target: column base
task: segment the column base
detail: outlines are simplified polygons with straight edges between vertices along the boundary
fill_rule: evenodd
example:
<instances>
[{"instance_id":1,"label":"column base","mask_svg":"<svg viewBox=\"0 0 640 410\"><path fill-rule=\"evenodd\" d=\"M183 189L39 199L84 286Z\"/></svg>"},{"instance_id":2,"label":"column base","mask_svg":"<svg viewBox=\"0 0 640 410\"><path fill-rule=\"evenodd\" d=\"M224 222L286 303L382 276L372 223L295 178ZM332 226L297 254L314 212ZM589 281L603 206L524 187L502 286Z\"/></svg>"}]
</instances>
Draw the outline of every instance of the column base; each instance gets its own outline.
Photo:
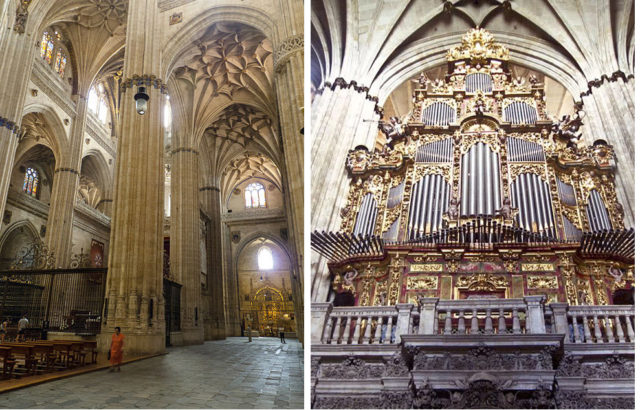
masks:
<instances>
[{"instance_id":1,"label":"column base","mask_svg":"<svg viewBox=\"0 0 640 410\"><path fill-rule=\"evenodd\" d=\"M205 323L204 332L204 339L207 340L222 340L226 338L226 330L224 327L220 328L219 327L215 327L215 325L211 325L207 326Z\"/></svg>"},{"instance_id":2,"label":"column base","mask_svg":"<svg viewBox=\"0 0 640 410\"><path fill-rule=\"evenodd\" d=\"M204 330L200 327L201 328L184 329L182 330L183 336L184 345L188 345L203 344L204 342Z\"/></svg>"},{"instance_id":3,"label":"column base","mask_svg":"<svg viewBox=\"0 0 640 410\"><path fill-rule=\"evenodd\" d=\"M166 352L165 339L164 333L131 333L123 331L125 337L124 342L124 355L144 355L162 353ZM113 333L109 332L110 333L101 333L96 336L98 352L105 353L109 350Z\"/></svg>"}]
</instances>

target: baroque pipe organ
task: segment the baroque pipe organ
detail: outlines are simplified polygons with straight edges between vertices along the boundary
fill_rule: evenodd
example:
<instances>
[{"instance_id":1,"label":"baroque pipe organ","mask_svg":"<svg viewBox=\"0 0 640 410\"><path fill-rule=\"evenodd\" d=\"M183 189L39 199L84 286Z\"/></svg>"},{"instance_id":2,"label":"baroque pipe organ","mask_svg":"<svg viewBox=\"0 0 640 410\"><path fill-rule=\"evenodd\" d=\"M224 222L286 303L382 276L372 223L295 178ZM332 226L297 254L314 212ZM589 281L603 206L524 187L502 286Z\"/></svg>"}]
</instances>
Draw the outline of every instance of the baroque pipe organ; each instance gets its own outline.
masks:
<instances>
[{"instance_id":1,"label":"baroque pipe organ","mask_svg":"<svg viewBox=\"0 0 640 410\"><path fill-rule=\"evenodd\" d=\"M625 229L615 190L615 155L611 146L601 139L589 146L579 139L580 111L555 123L546 114L544 84L533 76L526 80L512 75L509 65L509 52L482 28L469 31L458 45L447 53L448 72L444 78L431 81L421 74L413 98L413 110L401 124L396 117L379 125L387 143L374 152L361 145L349 152L345 165L352 178L340 232L313 232L311 246L329 260L336 306L342 303L369 306L418 303L421 297L437 297L441 299L518 298L529 295L545 295L548 302L567 302L571 305L611 305L634 286L634 229Z\"/></svg>"}]
</instances>

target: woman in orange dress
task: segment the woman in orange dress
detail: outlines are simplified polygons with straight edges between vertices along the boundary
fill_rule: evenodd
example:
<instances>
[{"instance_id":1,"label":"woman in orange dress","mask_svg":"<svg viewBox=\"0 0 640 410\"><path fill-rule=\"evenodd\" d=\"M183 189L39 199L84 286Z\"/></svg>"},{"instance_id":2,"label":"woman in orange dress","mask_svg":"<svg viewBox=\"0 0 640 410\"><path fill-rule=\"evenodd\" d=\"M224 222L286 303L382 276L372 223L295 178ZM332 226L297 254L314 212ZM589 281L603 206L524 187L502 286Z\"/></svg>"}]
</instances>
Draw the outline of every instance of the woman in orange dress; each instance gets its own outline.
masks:
<instances>
[{"instance_id":1,"label":"woman in orange dress","mask_svg":"<svg viewBox=\"0 0 640 410\"><path fill-rule=\"evenodd\" d=\"M110 350L110 359L111 367L110 372L112 372L117 368L118 373L120 370L120 365L122 361L123 353L123 347L124 335L120 333L121 331L120 327L115 327L115 334L112 335L112 340Z\"/></svg>"}]
</instances>

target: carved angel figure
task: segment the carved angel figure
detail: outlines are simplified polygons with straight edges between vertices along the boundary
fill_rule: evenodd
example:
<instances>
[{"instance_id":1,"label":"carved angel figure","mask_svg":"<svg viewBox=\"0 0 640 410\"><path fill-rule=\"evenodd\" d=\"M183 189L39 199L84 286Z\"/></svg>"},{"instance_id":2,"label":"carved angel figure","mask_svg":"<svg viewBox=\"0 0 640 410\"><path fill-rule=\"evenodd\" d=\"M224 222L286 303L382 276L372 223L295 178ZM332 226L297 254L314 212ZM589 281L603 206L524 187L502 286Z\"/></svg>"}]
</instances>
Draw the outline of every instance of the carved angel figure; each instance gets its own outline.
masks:
<instances>
[{"instance_id":1,"label":"carved angel figure","mask_svg":"<svg viewBox=\"0 0 640 410\"><path fill-rule=\"evenodd\" d=\"M428 85L430 82L427 76L422 72L417 80L412 80L412 82L415 82L419 84L419 88L424 89L425 89L429 86Z\"/></svg>"},{"instance_id":2,"label":"carved angel figure","mask_svg":"<svg viewBox=\"0 0 640 410\"><path fill-rule=\"evenodd\" d=\"M344 285L353 285L353 281L358 275L358 274L357 270L352 270L354 271L347 272L343 275L344 283Z\"/></svg>"},{"instance_id":3,"label":"carved angel figure","mask_svg":"<svg viewBox=\"0 0 640 410\"><path fill-rule=\"evenodd\" d=\"M614 278L614 282L616 283L620 283L623 282L623 274L621 270L617 268L611 267L610 267L608 271L609 274Z\"/></svg>"},{"instance_id":4,"label":"carved angel figure","mask_svg":"<svg viewBox=\"0 0 640 410\"><path fill-rule=\"evenodd\" d=\"M541 84L537 77L533 74L532 73L529 77L529 83L530 83L532 87L536 87Z\"/></svg>"},{"instance_id":5,"label":"carved angel figure","mask_svg":"<svg viewBox=\"0 0 640 410\"><path fill-rule=\"evenodd\" d=\"M505 219L512 219L513 217L513 212L514 208L511 206L511 202L509 198L505 198L503 202L503 206L499 209L498 214L504 218Z\"/></svg>"},{"instance_id":6,"label":"carved angel figure","mask_svg":"<svg viewBox=\"0 0 640 410\"><path fill-rule=\"evenodd\" d=\"M459 216L459 206L460 202L456 197L452 197L450 201L449 206L447 210L447 214L449 218L449 220L454 221L452 220L457 220Z\"/></svg>"},{"instance_id":7,"label":"carved angel figure","mask_svg":"<svg viewBox=\"0 0 640 410\"><path fill-rule=\"evenodd\" d=\"M577 143L583 134L579 132L579 129L583 124L582 118L578 111L571 116L565 114L561 119L561 120L553 124L551 128L553 134L557 137L567 141L567 147L572 148L577 147Z\"/></svg>"},{"instance_id":8,"label":"carved angel figure","mask_svg":"<svg viewBox=\"0 0 640 410\"><path fill-rule=\"evenodd\" d=\"M381 123L380 129L387 137L387 144L393 139L401 138L405 136L405 132L400 122L398 117L391 117L389 123Z\"/></svg>"}]
</instances>

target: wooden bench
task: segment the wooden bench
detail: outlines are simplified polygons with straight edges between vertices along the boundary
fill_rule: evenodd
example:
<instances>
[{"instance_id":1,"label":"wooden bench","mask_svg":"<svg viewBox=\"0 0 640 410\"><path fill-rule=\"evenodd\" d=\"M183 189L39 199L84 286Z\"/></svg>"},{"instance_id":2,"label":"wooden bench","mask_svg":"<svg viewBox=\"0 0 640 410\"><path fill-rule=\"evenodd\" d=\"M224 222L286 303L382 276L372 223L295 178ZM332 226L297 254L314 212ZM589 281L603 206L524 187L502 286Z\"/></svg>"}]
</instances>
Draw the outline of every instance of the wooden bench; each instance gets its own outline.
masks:
<instances>
[{"instance_id":1,"label":"wooden bench","mask_svg":"<svg viewBox=\"0 0 640 410\"><path fill-rule=\"evenodd\" d=\"M23 343L6 343L1 346L11 347L11 353L16 359L16 365L14 368L14 373L21 375L25 374L30 375L35 374L36 366L36 360L34 360L34 350L35 346L33 344ZM22 366L18 363L21 362Z\"/></svg>"},{"instance_id":2,"label":"wooden bench","mask_svg":"<svg viewBox=\"0 0 640 410\"><path fill-rule=\"evenodd\" d=\"M7 346L0 346L0 358L3 363L2 379L8 379L12 377L13 372L16 362L16 361L12 354L12 348Z\"/></svg>"}]
</instances>

